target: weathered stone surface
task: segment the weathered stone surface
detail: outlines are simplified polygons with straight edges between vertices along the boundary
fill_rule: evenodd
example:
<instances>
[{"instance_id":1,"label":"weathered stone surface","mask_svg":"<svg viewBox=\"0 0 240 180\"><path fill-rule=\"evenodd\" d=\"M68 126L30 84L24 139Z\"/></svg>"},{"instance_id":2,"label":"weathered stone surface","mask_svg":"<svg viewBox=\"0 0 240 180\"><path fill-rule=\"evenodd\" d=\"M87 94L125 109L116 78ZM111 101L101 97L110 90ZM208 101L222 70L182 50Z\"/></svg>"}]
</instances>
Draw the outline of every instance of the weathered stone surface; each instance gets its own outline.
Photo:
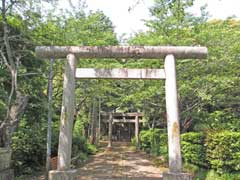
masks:
<instances>
[{"instance_id":1,"label":"weathered stone surface","mask_svg":"<svg viewBox=\"0 0 240 180\"><path fill-rule=\"evenodd\" d=\"M69 54L75 54L79 58L134 58L153 59L164 58L167 54L172 54L178 59L204 59L207 57L208 51L206 47L202 47L196 46L197 47L179 46L38 46L35 50L37 56L44 58L65 58Z\"/></svg>"},{"instance_id":2,"label":"weathered stone surface","mask_svg":"<svg viewBox=\"0 0 240 180\"><path fill-rule=\"evenodd\" d=\"M182 162L180 136L180 120L179 115L178 94L177 90L176 71L176 66L175 59L173 55L167 55L165 59L165 64L164 64L166 79L165 85L166 99L167 124L168 136L168 144L169 166L169 170L170 172L181 173L182 171Z\"/></svg>"},{"instance_id":3,"label":"weathered stone surface","mask_svg":"<svg viewBox=\"0 0 240 180\"><path fill-rule=\"evenodd\" d=\"M64 171L53 170L49 172L49 180L75 180L77 176L77 170L73 169L72 170L68 170Z\"/></svg>"},{"instance_id":4,"label":"weathered stone surface","mask_svg":"<svg viewBox=\"0 0 240 180\"><path fill-rule=\"evenodd\" d=\"M190 174L184 173L176 173L168 172L164 172L163 175L163 180L192 180L192 176Z\"/></svg>"},{"instance_id":5,"label":"weathered stone surface","mask_svg":"<svg viewBox=\"0 0 240 180\"><path fill-rule=\"evenodd\" d=\"M14 180L14 173L13 169L8 169L0 171L0 180Z\"/></svg>"},{"instance_id":6,"label":"weathered stone surface","mask_svg":"<svg viewBox=\"0 0 240 180\"><path fill-rule=\"evenodd\" d=\"M72 54L68 54L67 59L65 67L64 78L63 86L62 107L61 111L60 130L59 136L58 157L58 170L60 170L64 171L70 169L71 160L72 144L72 138L73 122L75 111L75 78L76 60L75 56Z\"/></svg>"},{"instance_id":7,"label":"weathered stone surface","mask_svg":"<svg viewBox=\"0 0 240 180\"><path fill-rule=\"evenodd\" d=\"M0 148L0 171L7 169L10 167L11 157L11 151L7 149L3 148Z\"/></svg>"}]
</instances>

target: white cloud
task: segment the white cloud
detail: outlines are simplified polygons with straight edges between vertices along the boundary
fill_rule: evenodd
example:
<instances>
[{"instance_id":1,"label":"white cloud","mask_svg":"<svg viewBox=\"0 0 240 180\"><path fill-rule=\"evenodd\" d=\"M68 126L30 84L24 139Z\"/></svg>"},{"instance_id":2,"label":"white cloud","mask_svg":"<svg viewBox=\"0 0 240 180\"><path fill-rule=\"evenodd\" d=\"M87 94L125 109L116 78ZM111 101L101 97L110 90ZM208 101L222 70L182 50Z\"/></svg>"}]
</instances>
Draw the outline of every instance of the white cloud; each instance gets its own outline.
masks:
<instances>
[{"instance_id":1,"label":"white cloud","mask_svg":"<svg viewBox=\"0 0 240 180\"><path fill-rule=\"evenodd\" d=\"M148 29L144 26L142 19L149 19L149 7L153 5L154 0L141 0L141 3L136 6L133 10L129 12L128 9L133 6L139 0L85 0L89 10L102 10L111 20L115 26L115 30L119 36L124 33L130 34L136 32L140 30L144 30ZM196 0L194 7L189 10L194 14L199 15L200 13L200 7L206 4L208 5L207 9L209 12L212 18L217 18L224 19L235 14L239 19L240 15L240 0ZM68 6L66 0L62 0L61 6L65 7ZM72 2L76 3L80 0L72 0Z\"/></svg>"},{"instance_id":2,"label":"white cloud","mask_svg":"<svg viewBox=\"0 0 240 180\"><path fill-rule=\"evenodd\" d=\"M207 4L207 9L209 12L211 16L211 18L221 19L225 19L230 16L236 15L239 19L240 15L240 1L238 0L196 0L195 3L195 5L192 10L195 14L200 14L199 6L200 7L206 4Z\"/></svg>"}]
</instances>

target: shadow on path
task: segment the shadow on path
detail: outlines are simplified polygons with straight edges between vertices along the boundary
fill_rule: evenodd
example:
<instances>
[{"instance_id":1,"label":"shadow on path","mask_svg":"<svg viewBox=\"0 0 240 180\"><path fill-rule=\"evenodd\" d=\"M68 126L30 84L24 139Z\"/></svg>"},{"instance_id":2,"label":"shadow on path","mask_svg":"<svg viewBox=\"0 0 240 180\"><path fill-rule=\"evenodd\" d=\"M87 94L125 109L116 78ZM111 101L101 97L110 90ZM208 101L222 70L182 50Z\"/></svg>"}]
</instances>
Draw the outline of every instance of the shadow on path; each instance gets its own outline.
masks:
<instances>
[{"instance_id":1,"label":"shadow on path","mask_svg":"<svg viewBox=\"0 0 240 180\"><path fill-rule=\"evenodd\" d=\"M114 142L112 150L107 150L94 156L92 160L83 167L79 169L79 175L77 180L112 180L110 179L119 180L129 180L127 179L134 180L157 180L162 179L162 173L160 168L154 167L152 163L146 154L142 152L137 152L131 149L128 143Z\"/></svg>"}]
</instances>

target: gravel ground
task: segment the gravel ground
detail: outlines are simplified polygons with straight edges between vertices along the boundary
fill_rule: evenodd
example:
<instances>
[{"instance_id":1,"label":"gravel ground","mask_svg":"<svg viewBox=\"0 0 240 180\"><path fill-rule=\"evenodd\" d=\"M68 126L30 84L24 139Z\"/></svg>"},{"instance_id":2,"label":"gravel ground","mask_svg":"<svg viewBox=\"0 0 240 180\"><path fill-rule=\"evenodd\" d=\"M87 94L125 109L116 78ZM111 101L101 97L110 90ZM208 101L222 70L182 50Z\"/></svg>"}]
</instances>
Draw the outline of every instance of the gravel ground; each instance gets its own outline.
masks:
<instances>
[{"instance_id":1,"label":"gravel ground","mask_svg":"<svg viewBox=\"0 0 240 180\"><path fill-rule=\"evenodd\" d=\"M162 172L160 168L154 167L153 163L149 159L148 155L142 152L137 152L126 143L119 143L115 142L112 149L108 149L103 152L97 154L93 157L91 161L81 168L79 170L79 175L77 180L110 180L114 179L119 180L129 180L127 179L136 180L157 180L162 179Z\"/></svg>"}]
</instances>

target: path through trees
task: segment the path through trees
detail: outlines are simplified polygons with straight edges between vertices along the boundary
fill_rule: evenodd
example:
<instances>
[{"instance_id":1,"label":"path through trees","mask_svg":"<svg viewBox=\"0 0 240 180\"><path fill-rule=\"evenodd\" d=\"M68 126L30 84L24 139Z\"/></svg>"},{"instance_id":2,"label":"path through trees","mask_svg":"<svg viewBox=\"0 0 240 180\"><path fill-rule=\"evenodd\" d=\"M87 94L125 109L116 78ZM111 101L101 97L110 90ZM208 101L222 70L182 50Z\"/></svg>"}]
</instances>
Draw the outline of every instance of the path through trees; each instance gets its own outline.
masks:
<instances>
[{"instance_id":1,"label":"path through trees","mask_svg":"<svg viewBox=\"0 0 240 180\"><path fill-rule=\"evenodd\" d=\"M142 152L137 152L133 149L126 143L120 142L114 142L111 151L107 150L96 155L95 155L91 161L81 168L77 170L79 175L77 180L109 180L113 179L122 180L129 180L127 179L136 180L149 180L162 179L162 172L160 168L154 167L152 162L150 160L148 155Z\"/></svg>"}]
</instances>

